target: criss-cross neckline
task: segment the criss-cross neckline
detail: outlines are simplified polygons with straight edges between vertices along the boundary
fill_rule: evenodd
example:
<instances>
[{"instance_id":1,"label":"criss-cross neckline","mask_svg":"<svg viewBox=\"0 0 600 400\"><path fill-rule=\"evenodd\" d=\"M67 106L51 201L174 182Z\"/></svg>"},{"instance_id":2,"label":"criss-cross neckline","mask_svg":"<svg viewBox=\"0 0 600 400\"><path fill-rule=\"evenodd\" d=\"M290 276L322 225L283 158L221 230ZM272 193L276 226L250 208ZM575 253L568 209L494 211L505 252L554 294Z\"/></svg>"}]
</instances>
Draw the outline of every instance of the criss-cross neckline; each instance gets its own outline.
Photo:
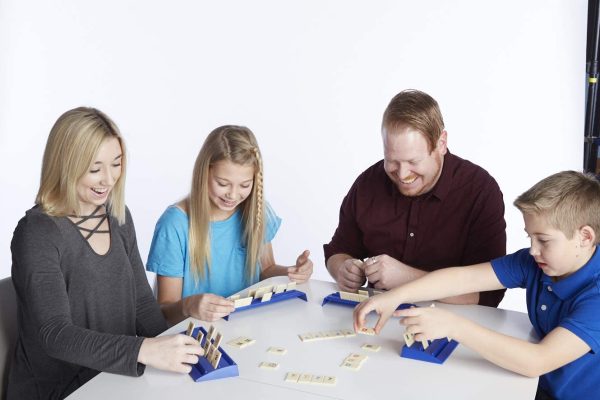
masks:
<instances>
[{"instance_id":1,"label":"criss-cross neckline","mask_svg":"<svg viewBox=\"0 0 600 400\"><path fill-rule=\"evenodd\" d=\"M108 217L108 213L101 214L97 214L99 210L104 206L100 205L90 214L86 216L69 215L70 218L81 218L78 222L73 221L74 224L81 232L87 242L95 233L101 234L110 233L110 230L100 230L99 228ZM99 219L99 221L94 228L90 229L82 227L81 224L87 221L93 219ZM87 235L83 233L83 232L87 232Z\"/></svg>"}]
</instances>

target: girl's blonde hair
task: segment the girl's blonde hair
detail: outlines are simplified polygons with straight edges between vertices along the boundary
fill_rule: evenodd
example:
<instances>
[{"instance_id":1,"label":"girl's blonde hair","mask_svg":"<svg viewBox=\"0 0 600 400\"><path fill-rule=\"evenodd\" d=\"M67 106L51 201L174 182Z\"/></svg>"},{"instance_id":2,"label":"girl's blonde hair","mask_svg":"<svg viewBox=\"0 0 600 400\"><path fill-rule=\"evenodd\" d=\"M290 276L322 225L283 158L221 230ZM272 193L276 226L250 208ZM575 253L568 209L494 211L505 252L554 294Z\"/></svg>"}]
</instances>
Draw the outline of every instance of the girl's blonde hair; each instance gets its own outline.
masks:
<instances>
[{"instance_id":1,"label":"girl's blonde hair","mask_svg":"<svg viewBox=\"0 0 600 400\"><path fill-rule=\"evenodd\" d=\"M210 167L220 161L229 161L236 164L245 166L254 165L254 178L252 190L248 198L241 204L242 210L243 241L246 247L246 277L248 284L253 282L262 249L265 229L264 217L265 211L263 196L263 169L261 153L254 135L250 129L242 126L227 125L216 128L208 135L198 155L194 167L191 192L187 200L187 206L189 217L189 241L191 269L196 281L204 276L204 266L206 265L210 274L210 235L209 230L211 205L208 193Z\"/></svg>"},{"instance_id":2,"label":"girl's blonde hair","mask_svg":"<svg viewBox=\"0 0 600 400\"><path fill-rule=\"evenodd\" d=\"M97 109L85 107L79 107L63 113L55 123L50 132L44 153L39 190L36 198L36 202L46 214L53 216L66 216L73 213L81 214L77 193L77 185L79 181L89 170L103 141L109 138L115 138L119 141L122 153L121 164L121 174L110 193L106 205L111 215L122 225L125 221L125 209L124 192L126 164L125 144L116 125L109 117Z\"/></svg>"}]
</instances>

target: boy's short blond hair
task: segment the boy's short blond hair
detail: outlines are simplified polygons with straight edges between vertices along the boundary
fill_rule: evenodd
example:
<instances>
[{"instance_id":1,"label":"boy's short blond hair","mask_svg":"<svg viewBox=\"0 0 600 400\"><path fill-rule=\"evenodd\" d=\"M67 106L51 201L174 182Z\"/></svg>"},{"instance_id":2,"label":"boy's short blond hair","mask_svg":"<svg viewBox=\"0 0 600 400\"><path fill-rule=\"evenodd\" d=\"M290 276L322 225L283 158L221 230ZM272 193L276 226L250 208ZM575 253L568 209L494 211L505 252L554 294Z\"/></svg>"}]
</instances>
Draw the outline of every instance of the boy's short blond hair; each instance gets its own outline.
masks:
<instances>
[{"instance_id":1,"label":"boy's short blond hair","mask_svg":"<svg viewBox=\"0 0 600 400\"><path fill-rule=\"evenodd\" d=\"M572 238L577 229L587 225L597 233L595 245L600 241L600 194L600 182L591 174L587 174L574 171L564 171L552 175L542 180L518 197L513 204L523 213L540 215L545 217L551 226L563 232L568 239Z\"/></svg>"}]
</instances>

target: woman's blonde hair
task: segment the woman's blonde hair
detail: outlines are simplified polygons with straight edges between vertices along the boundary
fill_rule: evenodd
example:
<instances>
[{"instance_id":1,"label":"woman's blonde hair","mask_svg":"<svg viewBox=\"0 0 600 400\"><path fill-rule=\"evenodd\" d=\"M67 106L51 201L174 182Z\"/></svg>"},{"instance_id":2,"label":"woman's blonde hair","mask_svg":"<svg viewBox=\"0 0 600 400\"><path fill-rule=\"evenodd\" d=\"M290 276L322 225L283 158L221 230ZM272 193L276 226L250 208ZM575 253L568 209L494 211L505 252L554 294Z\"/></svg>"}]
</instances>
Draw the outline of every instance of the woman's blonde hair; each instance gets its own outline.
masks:
<instances>
[{"instance_id":1,"label":"woman's blonde hair","mask_svg":"<svg viewBox=\"0 0 600 400\"><path fill-rule=\"evenodd\" d=\"M187 200L187 206L189 217L189 241L191 269L196 282L204 276L204 266L206 265L210 274L210 235L209 230L211 205L208 193L210 167L222 160L245 166L254 165L254 178L252 190L248 198L241 204L242 210L243 241L246 247L246 277L248 284L253 282L262 249L265 229L264 222L265 209L263 197L263 170L261 154L255 137L251 130L242 126L225 125L217 128L208 135L198 155L194 167L191 192Z\"/></svg>"},{"instance_id":2,"label":"woman's blonde hair","mask_svg":"<svg viewBox=\"0 0 600 400\"><path fill-rule=\"evenodd\" d=\"M85 107L79 107L63 113L55 123L50 132L44 153L39 190L36 198L36 202L46 214L53 216L64 216L74 213L81 214L77 193L77 183L89 170L103 141L109 138L117 138L120 144L122 153L121 164L121 175L111 191L106 205L111 215L122 225L125 221L125 209L124 192L126 165L125 144L116 125L109 117L97 109Z\"/></svg>"}]
</instances>

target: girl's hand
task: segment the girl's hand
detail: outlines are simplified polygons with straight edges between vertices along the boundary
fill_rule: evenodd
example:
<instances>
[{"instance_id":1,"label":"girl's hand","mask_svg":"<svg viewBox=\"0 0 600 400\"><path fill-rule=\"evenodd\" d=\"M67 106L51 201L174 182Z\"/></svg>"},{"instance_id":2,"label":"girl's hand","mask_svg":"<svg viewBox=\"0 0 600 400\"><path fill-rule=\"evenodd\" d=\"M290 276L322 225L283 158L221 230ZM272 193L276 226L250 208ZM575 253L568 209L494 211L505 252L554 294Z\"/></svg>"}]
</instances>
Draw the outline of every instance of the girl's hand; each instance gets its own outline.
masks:
<instances>
[{"instance_id":1,"label":"girl's hand","mask_svg":"<svg viewBox=\"0 0 600 400\"><path fill-rule=\"evenodd\" d=\"M447 337L450 338L456 338L456 330L461 324L461 317L446 310L440 308L430 307L416 307L408 309L400 310L393 313L394 316L401 317L400 324L406 326L406 331L414 335L416 341L431 340Z\"/></svg>"},{"instance_id":2,"label":"girl's hand","mask_svg":"<svg viewBox=\"0 0 600 400\"><path fill-rule=\"evenodd\" d=\"M313 262L309 259L310 251L306 250L296 259L296 266L287 268L287 274L289 279L298 283L303 283L307 281L311 277L313 270Z\"/></svg>"},{"instance_id":3,"label":"girl's hand","mask_svg":"<svg viewBox=\"0 0 600 400\"><path fill-rule=\"evenodd\" d=\"M182 373L189 373L191 370L191 366L197 363L199 359L204 353L203 349L194 338L181 334L151 338L145 338L140 348L137 361L148 366L163 370Z\"/></svg>"},{"instance_id":4,"label":"girl's hand","mask_svg":"<svg viewBox=\"0 0 600 400\"><path fill-rule=\"evenodd\" d=\"M203 321L212 322L229 315L235 309L233 301L211 293L207 293L190 296L183 299L183 305L184 315L198 319Z\"/></svg>"}]
</instances>

